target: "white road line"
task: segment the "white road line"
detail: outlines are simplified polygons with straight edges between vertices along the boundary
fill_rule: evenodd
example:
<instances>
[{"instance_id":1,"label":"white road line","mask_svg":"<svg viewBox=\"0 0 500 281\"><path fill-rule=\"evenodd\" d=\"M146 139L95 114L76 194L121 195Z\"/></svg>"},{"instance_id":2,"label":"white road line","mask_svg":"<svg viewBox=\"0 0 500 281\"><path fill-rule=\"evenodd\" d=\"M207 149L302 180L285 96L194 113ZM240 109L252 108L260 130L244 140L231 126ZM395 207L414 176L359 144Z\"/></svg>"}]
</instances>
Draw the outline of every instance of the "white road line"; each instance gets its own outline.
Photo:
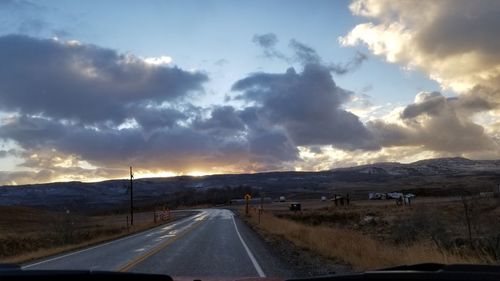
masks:
<instances>
[{"instance_id":1,"label":"white road line","mask_svg":"<svg viewBox=\"0 0 500 281\"><path fill-rule=\"evenodd\" d=\"M88 248L74 252L73 252L60 256L34 263L22 266L21 268L24 269L28 268L45 263L64 258L77 254L81 253L102 247L111 244L139 236L146 234L143 232L141 232L130 236L128 236L115 240L102 244L101 244ZM177 225L185 222L191 219L199 217L199 213L195 215L191 216L178 222L176 222L170 225L169 226L173 227ZM147 232L154 231L158 228L165 227L164 225L145 231Z\"/></svg>"},{"instance_id":2,"label":"white road line","mask_svg":"<svg viewBox=\"0 0 500 281\"><path fill-rule=\"evenodd\" d=\"M258 274L260 278L266 277L266 276L252 253L243 239L239 231L234 218L234 214L232 217L232 218L235 228L236 231L238 236L248 255L252 263Z\"/></svg>"}]
</instances>

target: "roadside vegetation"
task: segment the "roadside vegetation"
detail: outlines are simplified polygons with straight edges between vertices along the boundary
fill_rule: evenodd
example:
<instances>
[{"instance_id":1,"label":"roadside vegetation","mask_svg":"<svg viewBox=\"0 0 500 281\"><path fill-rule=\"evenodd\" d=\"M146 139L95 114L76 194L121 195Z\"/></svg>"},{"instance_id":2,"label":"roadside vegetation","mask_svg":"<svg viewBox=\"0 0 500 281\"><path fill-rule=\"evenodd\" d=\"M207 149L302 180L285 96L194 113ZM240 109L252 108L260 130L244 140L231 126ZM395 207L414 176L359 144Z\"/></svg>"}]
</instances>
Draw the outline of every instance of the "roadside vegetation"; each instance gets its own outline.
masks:
<instances>
[{"instance_id":1,"label":"roadside vegetation","mask_svg":"<svg viewBox=\"0 0 500 281\"><path fill-rule=\"evenodd\" d=\"M439 202L420 204L413 204L413 206L397 206L393 203L368 205L332 206L316 209L312 208L298 212L294 212L270 206L262 213L259 221L257 208L251 208L250 216L246 217L243 209L240 213L251 226L264 236L272 236L288 240L296 246L313 252L335 261L348 264L354 270L367 270L406 264L412 264L433 262L438 263L470 263L491 264L500 263L500 201L491 198L463 197L462 200L451 202Z\"/></svg>"},{"instance_id":2,"label":"roadside vegetation","mask_svg":"<svg viewBox=\"0 0 500 281\"><path fill-rule=\"evenodd\" d=\"M163 222L158 219L155 224L152 211L146 215L137 213L133 227L127 227L127 215L87 216L67 213L53 212L38 209L22 207L0 206L2 217L0 224L0 263L19 263L47 256L88 246L120 237L156 226Z\"/></svg>"}]
</instances>

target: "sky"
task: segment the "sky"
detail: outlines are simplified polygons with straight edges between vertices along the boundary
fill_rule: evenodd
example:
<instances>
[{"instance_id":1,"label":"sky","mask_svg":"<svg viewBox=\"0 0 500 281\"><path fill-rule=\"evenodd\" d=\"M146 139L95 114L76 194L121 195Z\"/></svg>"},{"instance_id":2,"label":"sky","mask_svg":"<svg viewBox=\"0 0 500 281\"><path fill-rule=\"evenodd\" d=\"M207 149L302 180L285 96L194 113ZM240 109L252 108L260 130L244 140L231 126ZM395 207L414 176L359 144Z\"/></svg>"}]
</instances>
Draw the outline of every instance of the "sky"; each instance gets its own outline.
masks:
<instances>
[{"instance_id":1,"label":"sky","mask_svg":"<svg viewBox=\"0 0 500 281\"><path fill-rule=\"evenodd\" d=\"M0 0L0 183L4 185L76 180L89 181L126 177L129 165L135 167L137 177L142 177L295 170L315 171L369 163L395 161L405 163L427 158L460 156L475 159L498 159L500 155L500 40L497 35L500 31L500 2L487 0L397 1L372 0L322 1L273 0L269 1L62 1Z\"/></svg>"}]
</instances>

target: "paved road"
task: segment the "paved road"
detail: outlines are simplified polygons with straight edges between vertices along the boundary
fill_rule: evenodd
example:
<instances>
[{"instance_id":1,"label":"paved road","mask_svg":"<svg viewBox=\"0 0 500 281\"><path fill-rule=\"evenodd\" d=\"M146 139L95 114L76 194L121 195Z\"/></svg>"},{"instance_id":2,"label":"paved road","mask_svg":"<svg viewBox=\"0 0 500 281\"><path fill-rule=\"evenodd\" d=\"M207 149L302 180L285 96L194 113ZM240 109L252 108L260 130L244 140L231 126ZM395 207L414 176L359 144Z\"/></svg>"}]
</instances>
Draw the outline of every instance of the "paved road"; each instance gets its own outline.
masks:
<instances>
[{"instance_id":1,"label":"paved road","mask_svg":"<svg viewBox=\"0 0 500 281\"><path fill-rule=\"evenodd\" d=\"M243 223L229 210L220 209L202 209L196 214L181 220L133 235L85 249L61 255L24 265L22 269L82 269L152 273L162 273L174 276L211 277L289 277L290 273L277 258L273 256L266 245Z\"/></svg>"}]
</instances>

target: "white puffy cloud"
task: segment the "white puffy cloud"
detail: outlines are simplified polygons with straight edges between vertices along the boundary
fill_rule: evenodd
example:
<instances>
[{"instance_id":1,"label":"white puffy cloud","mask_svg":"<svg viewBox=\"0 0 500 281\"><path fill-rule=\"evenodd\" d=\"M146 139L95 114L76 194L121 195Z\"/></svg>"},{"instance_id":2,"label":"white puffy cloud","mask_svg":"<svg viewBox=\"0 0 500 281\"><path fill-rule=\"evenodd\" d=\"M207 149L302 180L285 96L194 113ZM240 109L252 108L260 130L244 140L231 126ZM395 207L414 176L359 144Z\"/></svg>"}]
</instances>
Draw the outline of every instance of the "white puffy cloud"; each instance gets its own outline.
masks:
<instances>
[{"instance_id":1,"label":"white puffy cloud","mask_svg":"<svg viewBox=\"0 0 500 281\"><path fill-rule=\"evenodd\" d=\"M488 0L470 1L465 0L415 1L390 1L356 0L351 3L350 8L353 14L368 18L369 22L360 24L355 27L345 36L339 39L342 44L348 46L364 43L375 54L383 56L390 62L401 63L407 67L420 69L427 73L431 78L439 82L445 88L449 88L459 92L469 91L478 85L495 89L499 87L500 75L500 39L497 35L500 31L500 2Z\"/></svg>"}]
</instances>

